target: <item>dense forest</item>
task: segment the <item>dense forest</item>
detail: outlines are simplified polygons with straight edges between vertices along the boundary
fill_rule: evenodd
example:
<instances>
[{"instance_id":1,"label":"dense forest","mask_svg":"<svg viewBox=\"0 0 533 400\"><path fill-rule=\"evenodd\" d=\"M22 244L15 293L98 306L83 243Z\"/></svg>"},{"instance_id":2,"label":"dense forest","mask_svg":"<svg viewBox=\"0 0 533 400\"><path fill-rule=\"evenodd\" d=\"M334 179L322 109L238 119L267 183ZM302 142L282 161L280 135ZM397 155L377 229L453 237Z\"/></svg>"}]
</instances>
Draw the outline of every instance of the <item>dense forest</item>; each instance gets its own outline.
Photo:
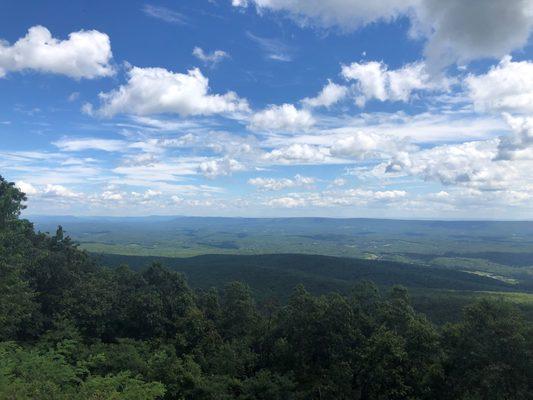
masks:
<instances>
[{"instance_id":1,"label":"dense forest","mask_svg":"<svg viewBox=\"0 0 533 400\"><path fill-rule=\"evenodd\" d=\"M285 303L269 297L256 303L248 287L236 281L220 289L191 290L183 276L156 263L139 271L123 266L110 269L101 267L86 253L78 249L59 227L54 235L38 233L30 222L19 217L26 198L15 186L0 178L0 399L231 399L250 400L321 399L414 400L421 399L506 400L533 399L533 326L512 305L500 300L480 300L466 307L459 322L437 327L412 308L407 290L398 286L383 294L370 282L360 282L344 294L313 295L298 285Z\"/></svg>"}]
</instances>

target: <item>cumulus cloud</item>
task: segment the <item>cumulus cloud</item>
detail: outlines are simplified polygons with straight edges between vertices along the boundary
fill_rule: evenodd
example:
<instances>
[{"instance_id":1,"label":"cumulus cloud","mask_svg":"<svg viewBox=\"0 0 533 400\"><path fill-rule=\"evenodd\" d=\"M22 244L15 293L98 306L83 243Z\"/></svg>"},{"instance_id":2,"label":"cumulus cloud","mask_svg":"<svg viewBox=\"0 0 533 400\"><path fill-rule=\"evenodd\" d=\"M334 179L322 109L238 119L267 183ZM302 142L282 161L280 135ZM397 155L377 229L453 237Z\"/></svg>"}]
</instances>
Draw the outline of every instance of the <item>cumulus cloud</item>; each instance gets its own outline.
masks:
<instances>
[{"instance_id":1,"label":"cumulus cloud","mask_svg":"<svg viewBox=\"0 0 533 400\"><path fill-rule=\"evenodd\" d=\"M261 178L263 177L252 178L248 180L248 183L263 190L273 191L277 191L289 188L300 187L306 187L316 183L316 178L308 177L297 174L292 178L283 178L279 179L273 178Z\"/></svg>"},{"instance_id":2,"label":"cumulus cloud","mask_svg":"<svg viewBox=\"0 0 533 400\"><path fill-rule=\"evenodd\" d=\"M198 168L198 172L211 179L220 176L224 176L229 175L237 171L241 171L245 169L245 167L242 163L237 160L229 158L224 158L222 159L208 160L203 162L199 164Z\"/></svg>"},{"instance_id":3,"label":"cumulus cloud","mask_svg":"<svg viewBox=\"0 0 533 400\"><path fill-rule=\"evenodd\" d=\"M533 62L529 61L514 62L510 56L505 56L498 65L491 68L486 74L476 75L469 75L465 80L465 84L467 92L475 107L478 111L499 112L506 111L520 113L533 113Z\"/></svg>"},{"instance_id":4,"label":"cumulus cloud","mask_svg":"<svg viewBox=\"0 0 533 400\"><path fill-rule=\"evenodd\" d=\"M330 183L334 186L336 186L338 187L346 185L347 183L346 179L342 178L336 178Z\"/></svg>"},{"instance_id":5,"label":"cumulus cloud","mask_svg":"<svg viewBox=\"0 0 533 400\"><path fill-rule=\"evenodd\" d=\"M102 104L97 114L108 117L121 113L144 115L168 113L178 114L182 116L207 115L223 113L246 112L250 110L247 101L238 97L233 91L222 95L209 93L209 81L197 68L190 70L185 74L172 72L162 68L145 68L133 67L128 72L128 82L117 89L107 93L100 93Z\"/></svg>"},{"instance_id":6,"label":"cumulus cloud","mask_svg":"<svg viewBox=\"0 0 533 400\"><path fill-rule=\"evenodd\" d=\"M131 198L134 200L139 202L143 204L150 202L159 197L163 195L163 193L158 190L148 189L142 193L138 192L131 192Z\"/></svg>"},{"instance_id":7,"label":"cumulus cloud","mask_svg":"<svg viewBox=\"0 0 533 400\"><path fill-rule=\"evenodd\" d=\"M289 164L305 164L322 163L331 158L329 149L324 147L295 143L295 144L270 151L262 156L262 160L270 163Z\"/></svg>"},{"instance_id":8,"label":"cumulus cloud","mask_svg":"<svg viewBox=\"0 0 533 400\"><path fill-rule=\"evenodd\" d=\"M374 158L378 158L387 155L392 155L409 148L414 149L415 147L411 145L404 139L387 135L368 132L357 131L348 135L343 136L333 143L330 149L331 155L337 157L346 157L359 159Z\"/></svg>"},{"instance_id":9,"label":"cumulus cloud","mask_svg":"<svg viewBox=\"0 0 533 400\"><path fill-rule=\"evenodd\" d=\"M423 90L445 90L448 84L445 80L437 81L432 80L426 71L424 63L417 63L409 64L397 70L389 70L387 65L382 62L371 61L362 63L355 62L349 65L342 66L342 76L347 80L355 80L356 103L359 107L363 107L367 101L375 99L381 101L401 101L405 102L409 101L413 92Z\"/></svg>"},{"instance_id":10,"label":"cumulus cloud","mask_svg":"<svg viewBox=\"0 0 533 400\"><path fill-rule=\"evenodd\" d=\"M31 184L27 182L23 181L19 181L17 182L16 183L16 187L17 187L24 193L29 196L38 194L38 190Z\"/></svg>"},{"instance_id":11,"label":"cumulus cloud","mask_svg":"<svg viewBox=\"0 0 533 400\"><path fill-rule=\"evenodd\" d=\"M228 53L222 50L215 50L210 53L206 53L203 49L199 47L195 47L192 53L195 57L202 61L204 64L213 66L215 65L224 59L229 57Z\"/></svg>"},{"instance_id":12,"label":"cumulus cloud","mask_svg":"<svg viewBox=\"0 0 533 400\"><path fill-rule=\"evenodd\" d=\"M105 191L101 193L101 197L103 200L120 201L124 199L124 197L122 193L115 192L111 191Z\"/></svg>"},{"instance_id":13,"label":"cumulus cloud","mask_svg":"<svg viewBox=\"0 0 533 400\"><path fill-rule=\"evenodd\" d=\"M297 109L293 104L283 104L281 105L272 105L265 109L252 115L248 128L255 131L268 131L266 132L278 131L295 132L308 129L315 124L315 120L310 112L304 109Z\"/></svg>"},{"instance_id":14,"label":"cumulus cloud","mask_svg":"<svg viewBox=\"0 0 533 400\"><path fill-rule=\"evenodd\" d=\"M526 45L533 27L533 5L530 0L511 0L507 1L497 0L422 0L416 10L416 19L414 23L414 30L428 39L425 52L429 65L438 68L455 62L464 63L477 59L487 57L500 58L509 53Z\"/></svg>"},{"instance_id":15,"label":"cumulus cloud","mask_svg":"<svg viewBox=\"0 0 533 400\"><path fill-rule=\"evenodd\" d=\"M361 131L352 129L344 129L340 132L324 132L319 135L311 135L287 139L283 138L273 141L290 144L278 147L262 155L262 160L267 163L282 164L325 164L354 162L359 160L380 159L386 159L394 156L400 152L414 151L418 148L406 138L368 131Z\"/></svg>"},{"instance_id":16,"label":"cumulus cloud","mask_svg":"<svg viewBox=\"0 0 533 400\"><path fill-rule=\"evenodd\" d=\"M519 166L505 161L496 161L500 139L496 139L474 142L470 142L454 145L442 145L410 154L406 152L399 152L392 161L387 164L386 169L387 173L401 173L416 176L428 181L436 181L446 185L462 186L482 190L501 190L515 187L524 177L523 172Z\"/></svg>"},{"instance_id":17,"label":"cumulus cloud","mask_svg":"<svg viewBox=\"0 0 533 400\"><path fill-rule=\"evenodd\" d=\"M450 190L433 193L423 196L419 196L420 200L419 204L426 207L428 206L443 205L451 206L451 210L455 212L464 210L468 210L467 216L474 212L484 208L489 205L498 209L503 209L514 206L527 204L533 197L533 192L530 187L523 190L508 190L502 191L498 190L488 191L483 191L467 188L454 188Z\"/></svg>"},{"instance_id":18,"label":"cumulus cloud","mask_svg":"<svg viewBox=\"0 0 533 400\"><path fill-rule=\"evenodd\" d=\"M329 107L345 98L348 93L348 88L344 86L336 84L329 80L327 84L321 90L316 97L303 99L302 102L306 105L310 107Z\"/></svg>"},{"instance_id":19,"label":"cumulus cloud","mask_svg":"<svg viewBox=\"0 0 533 400\"><path fill-rule=\"evenodd\" d=\"M498 153L496 156L496 160L509 160L520 157L533 159L533 117L514 117L508 114L503 114L512 131L510 135L501 137L498 147Z\"/></svg>"},{"instance_id":20,"label":"cumulus cloud","mask_svg":"<svg viewBox=\"0 0 533 400\"><path fill-rule=\"evenodd\" d=\"M407 192L402 190L367 190L365 189L358 188L339 191L328 191L318 195L314 194L309 198L310 203L315 206L322 207L345 206L361 206L376 203L388 203L400 200L407 196Z\"/></svg>"},{"instance_id":21,"label":"cumulus cloud","mask_svg":"<svg viewBox=\"0 0 533 400\"><path fill-rule=\"evenodd\" d=\"M243 7L253 2L260 11L268 10L288 12L294 18L299 22L303 24L317 24L324 27L338 26L345 30L350 31L379 20L391 20L400 15L412 5L418 3L418 0L386 0L369 2L364 0L254 0L247 1L240 0L232 0L232 5Z\"/></svg>"},{"instance_id":22,"label":"cumulus cloud","mask_svg":"<svg viewBox=\"0 0 533 400\"><path fill-rule=\"evenodd\" d=\"M402 199L407 196L407 192L402 190L367 190L358 188L356 189L339 190L318 192L309 192L293 193L287 196L269 199L265 202L267 206L281 208L292 208L308 206L317 207L359 206L371 204L395 202Z\"/></svg>"},{"instance_id":23,"label":"cumulus cloud","mask_svg":"<svg viewBox=\"0 0 533 400\"><path fill-rule=\"evenodd\" d=\"M363 0L232 0L234 6L243 7L253 3L262 15L267 10L286 13L301 24L318 26L326 28L337 27L345 31L353 31L363 26L380 21L388 22L400 17L408 17L412 23L411 35L426 39L425 53L431 68L440 68L455 62L467 62L474 59L486 57L500 57L526 45L533 26L533 4L528 0L512 0L508 1L494 0L386 0L370 2Z\"/></svg>"},{"instance_id":24,"label":"cumulus cloud","mask_svg":"<svg viewBox=\"0 0 533 400\"><path fill-rule=\"evenodd\" d=\"M100 193L93 193L87 196L85 200L94 204L101 204L106 206L143 205L153 203L158 198L162 196L163 192L156 190L148 189L143 192L120 190L114 185L108 185L105 190Z\"/></svg>"},{"instance_id":25,"label":"cumulus cloud","mask_svg":"<svg viewBox=\"0 0 533 400\"><path fill-rule=\"evenodd\" d=\"M232 157L253 158L261 151L258 149L259 144L256 138L252 136L244 136L236 135L221 131L207 131L194 134L188 134L175 138L164 138L156 140L154 145L160 148L185 148L194 149L199 151L203 150L207 150L214 153Z\"/></svg>"},{"instance_id":26,"label":"cumulus cloud","mask_svg":"<svg viewBox=\"0 0 533 400\"><path fill-rule=\"evenodd\" d=\"M68 39L64 40L53 38L51 32L43 26L34 26L28 30L27 34L12 45L0 39L0 77L4 76L9 72L31 70L43 73L49 73L65 75L75 79L85 78L90 79L114 75L115 71L111 63L112 56L110 40L106 34L95 30L81 31L70 33Z\"/></svg>"},{"instance_id":27,"label":"cumulus cloud","mask_svg":"<svg viewBox=\"0 0 533 400\"><path fill-rule=\"evenodd\" d=\"M303 206L306 204L305 199L293 197L279 197L281 198L276 198L268 200L266 203L268 206L272 207L289 208L293 208Z\"/></svg>"},{"instance_id":28,"label":"cumulus cloud","mask_svg":"<svg viewBox=\"0 0 533 400\"><path fill-rule=\"evenodd\" d=\"M77 198L81 195L73 191L62 185L48 184L40 191L38 191L38 194L47 197L70 198Z\"/></svg>"},{"instance_id":29,"label":"cumulus cloud","mask_svg":"<svg viewBox=\"0 0 533 400\"><path fill-rule=\"evenodd\" d=\"M389 201L405 197L407 194L407 192L403 190L392 190L376 191L360 189L351 189L344 192L345 197L350 197L358 199L374 201Z\"/></svg>"}]
</instances>

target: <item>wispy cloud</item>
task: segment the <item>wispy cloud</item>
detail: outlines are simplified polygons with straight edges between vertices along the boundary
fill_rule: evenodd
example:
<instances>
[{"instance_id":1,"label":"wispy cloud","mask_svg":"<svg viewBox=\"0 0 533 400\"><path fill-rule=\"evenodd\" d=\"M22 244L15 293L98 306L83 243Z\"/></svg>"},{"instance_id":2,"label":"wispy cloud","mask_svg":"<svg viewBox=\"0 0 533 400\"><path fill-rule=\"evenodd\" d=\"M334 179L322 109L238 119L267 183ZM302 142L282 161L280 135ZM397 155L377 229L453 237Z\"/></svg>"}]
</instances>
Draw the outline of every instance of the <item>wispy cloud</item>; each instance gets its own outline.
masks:
<instances>
[{"instance_id":1,"label":"wispy cloud","mask_svg":"<svg viewBox=\"0 0 533 400\"><path fill-rule=\"evenodd\" d=\"M92 138L87 138L71 139L65 138L60 140L52 143L62 151L75 152L87 150L97 150L109 152L123 151L126 146L126 142L119 140L108 139Z\"/></svg>"},{"instance_id":2,"label":"wispy cloud","mask_svg":"<svg viewBox=\"0 0 533 400\"><path fill-rule=\"evenodd\" d=\"M170 9L166 7L153 5L149 4L145 4L142 9L142 11L145 15L170 23L184 25L188 23L187 17L180 13Z\"/></svg>"},{"instance_id":3,"label":"wispy cloud","mask_svg":"<svg viewBox=\"0 0 533 400\"><path fill-rule=\"evenodd\" d=\"M194 47L192 54L197 58L207 65L214 66L224 59L229 57L228 53L222 50L215 50L210 53L205 51L199 47Z\"/></svg>"},{"instance_id":4,"label":"wispy cloud","mask_svg":"<svg viewBox=\"0 0 533 400\"><path fill-rule=\"evenodd\" d=\"M267 58L275 61L288 62L293 61L293 49L289 46L283 42L278 39L261 37L253 34L250 32L246 32L247 37L259 45L264 52Z\"/></svg>"}]
</instances>

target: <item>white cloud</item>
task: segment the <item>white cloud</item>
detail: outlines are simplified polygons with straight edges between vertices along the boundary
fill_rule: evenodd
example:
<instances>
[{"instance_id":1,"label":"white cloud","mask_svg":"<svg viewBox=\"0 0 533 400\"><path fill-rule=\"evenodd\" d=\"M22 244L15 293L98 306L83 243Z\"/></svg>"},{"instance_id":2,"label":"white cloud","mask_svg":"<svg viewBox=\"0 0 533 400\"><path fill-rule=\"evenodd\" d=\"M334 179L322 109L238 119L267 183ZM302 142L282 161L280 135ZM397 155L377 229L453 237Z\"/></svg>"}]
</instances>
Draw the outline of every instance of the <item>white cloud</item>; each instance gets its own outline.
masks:
<instances>
[{"instance_id":1,"label":"white cloud","mask_svg":"<svg viewBox=\"0 0 533 400\"><path fill-rule=\"evenodd\" d=\"M533 159L533 117L513 117L508 114L503 114L512 131L510 135L501 137L498 148L497 160L510 160L516 158L528 158Z\"/></svg>"},{"instance_id":2,"label":"white cloud","mask_svg":"<svg viewBox=\"0 0 533 400\"><path fill-rule=\"evenodd\" d=\"M162 148L188 148L200 150L208 150L214 153L234 157L238 156L245 157L254 157L259 152L257 139L252 136L244 136L236 135L221 131L207 131L196 134L188 134L175 138L163 138L156 141L156 145Z\"/></svg>"},{"instance_id":3,"label":"white cloud","mask_svg":"<svg viewBox=\"0 0 533 400\"><path fill-rule=\"evenodd\" d=\"M142 115L173 113L183 116L200 115L207 115L223 113L246 112L250 110L247 101L238 97L233 91L222 95L218 94L209 94L209 87L208 80L197 68L190 70L185 74L172 72L162 68L145 68L133 67L128 72L128 82L117 89L107 93L101 93L100 97L103 103L98 112L102 116L110 117L119 113Z\"/></svg>"},{"instance_id":4,"label":"white cloud","mask_svg":"<svg viewBox=\"0 0 533 400\"><path fill-rule=\"evenodd\" d=\"M392 200L405 197L407 194L407 192L402 190L390 190L388 191L362 191L356 192L354 193L359 194L363 193L363 194L376 200Z\"/></svg>"},{"instance_id":5,"label":"white cloud","mask_svg":"<svg viewBox=\"0 0 533 400\"><path fill-rule=\"evenodd\" d=\"M179 204L183 203L184 199L182 197L175 195L171 196L172 203L173 201L175 204Z\"/></svg>"},{"instance_id":6,"label":"white cloud","mask_svg":"<svg viewBox=\"0 0 533 400\"><path fill-rule=\"evenodd\" d=\"M474 104L475 108L479 111L500 112L504 111L522 113L533 113L533 62L529 61L513 62L510 56L503 58L499 64L491 68L486 74L478 75L469 75L465 80L467 92Z\"/></svg>"},{"instance_id":7,"label":"white cloud","mask_svg":"<svg viewBox=\"0 0 533 400\"><path fill-rule=\"evenodd\" d=\"M411 143L409 138L395 133L396 125L386 129L380 128L374 133L374 126L368 126L364 129L347 125L346 127L326 130L321 130L303 135L302 134L288 137L280 135L267 138L262 144L274 149L262 155L262 160L267 163L284 164L343 164L352 163L362 160L372 160L387 159L402 151L415 151L418 147ZM409 129L405 128L405 132L409 133Z\"/></svg>"},{"instance_id":8,"label":"white cloud","mask_svg":"<svg viewBox=\"0 0 533 400\"><path fill-rule=\"evenodd\" d=\"M16 184L17 187L33 199L38 197L45 198L56 198L69 199L80 198L81 194L73 191L69 189L62 185L56 184L49 184L38 186L22 181L18 181Z\"/></svg>"},{"instance_id":9,"label":"white cloud","mask_svg":"<svg viewBox=\"0 0 533 400\"><path fill-rule=\"evenodd\" d=\"M269 200L266 204L271 207L292 208L303 206L306 204L305 199L292 197L280 197L282 198L277 198Z\"/></svg>"},{"instance_id":10,"label":"white cloud","mask_svg":"<svg viewBox=\"0 0 533 400\"><path fill-rule=\"evenodd\" d=\"M407 196L407 192L402 190L388 190L380 191L357 189L350 189L346 190L340 190L316 192L309 192L293 193L287 196L269 199L265 203L267 206L285 208L308 207L337 207L362 206L370 204L387 203L401 200Z\"/></svg>"},{"instance_id":11,"label":"white cloud","mask_svg":"<svg viewBox=\"0 0 533 400\"><path fill-rule=\"evenodd\" d=\"M224 59L229 57L229 54L222 50L215 50L210 53L206 53L203 49L199 47L194 47L192 54L201 61L205 64L213 66L215 65Z\"/></svg>"},{"instance_id":12,"label":"white cloud","mask_svg":"<svg viewBox=\"0 0 533 400\"><path fill-rule=\"evenodd\" d=\"M16 186L23 192L27 195L30 196L35 195L39 192L38 191L32 184L22 181L18 181L17 183L16 181Z\"/></svg>"},{"instance_id":13,"label":"white cloud","mask_svg":"<svg viewBox=\"0 0 533 400\"><path fill-rule=\"evenodd\" d=\"M143 130L150 129L148 130L165 131L174 131L193 130L205 126L205 122L199 122L191 120L170 119L166 118L165 119L141 116L131 116L131 119L136 123L141 125Z\"/></svg>"},{"instance_id":14,"label":"white cloud","mask_svg":"<svg viewBox=\"0 0 533 400\"><path fill-rule=\"evenodd\" d=\"M346 179L342 178L337 178L333 180L332 183L333 186L337 186L338 187L346 185L347 183Z\"/></svg>"},{"instance_id":15,"label":"white cloud","mask_svg":"<svg viewBox=\"0 0 533 400\"><path fill-rule=\"evenodd\" d=\"M245 169L245 166L240 162L234 159L226 158L222 158L224 159L208 160L203 162L199 164L198 168L198 172L209 178L214 178L218 176L225 176L237 171L241 171Z\"/></svg>"},{"instance_id":16,"label":"white cloud","mask_svg":"<svg viewBox=\"0 0 533 400\"><path fill-rule=\"evenodd\" d=\"M87 115L90 116L94 116L94 108L92 104L88 103L84 103L81 107L80 109L82 113Z\"/></svg>"},{"instance_id":17,"label":"white cloud","mask_svg":"<svg viewBox=\"0 0 533 400\"><path fill-rule=\"evenodd\" d=\"M133 205L138 205L153 204L155 200L163 195L163 192L156 190L148 189L143 192L120 190L119 191L116 185L108 185L106 189L100 193L93 193L86 196L84 200L90 203L114 207L118 206Z\"/></svg>"},{"instance_id":18,"label":"white cloud","mask_svg":"<svg viewBox=\"0 0 533 400\"><path fill-rule=\"evenodd\" d=\"M310 112L304 109L299 110L293 104L284 104L280 105L272 105L262 111L255 113L250 120L249 129L256 131L268 131L266 132L278 131L295 132L308 129L315 124L315 120Z\"/></svg>"},{"instance_id":19,"label":"white cloud","mask_svg":"<svg viewBox=\"0 0 533 400\"><path fill-rule=\"evenodd\" d=\"M532 168L533 164L529 161L516 162L512 163L504 160L497 160L499 149L500 139L496 138L490 140L464 143L455 145L442 145L410 154L406 152L398 153L392 161L377 168L385 167L388 174L406 174L419 177L428 181L436 181L446 185L459 186L486 191L515 189L528 185L531 179L528 175L528 169Z\"/></svg>"},{"instance_id":20,"label":"white cloud","mask_svg":"<svg viewBox=\"0 0 533 400\"><path fill-rule=\"evenodd\" d=\"M393 142L386 146L387 152L391 149L409 147L409 143L432 145L440 142L445 143L453 143L498 137L508 126L500 116L484 115L480 116L472 113L454 112L425 112L417 114L408 114L402 111L392 113L382 112L362 113L354 116L350 115L341 115L328 117L321 121L325 127L312 129L305 133L300 132L296 135L269 135L261 142L264 147L275 148L284 147L294 144L306 144L314 146L330 147L339 141L353 136L359 132L370 137L377 135L384 139L389 138Z\"/></svg>"},{"instance_id":21,"label":"white cloud","mask_svg":"<svg viewBox=\"0 0 533 400\"><path fill-rule=\"evenodd\" d=\"M396 137L368 132L357 131L351 134L341 137L332 144L330 151L332 156L356 158L356 159L375 158L379 158L388 155L394 154L407 148L415 148L408 144L407 141Z\"/></svg>"},{"instance_id":22,"label":"white cloud","mask_svg":"<svg viewBox=\"0 0 533 400\"><path fill-rule=\"evenodd\" d=\"M262 161L267 163L282 164L340 164L351 163L361 160L374 160L390 158L400 152L413 151L417 149L406 137L394 136L382 132L362 131L355 128L344 128L346 129L321 131L307 135L300 135L292 137L274 137L268 141L274 149L262 155Z\"/></svg>"},{"instance_id":23,"label":"white cloud","mask_svg":"<svg viewBox=\"0 0 533 400\"><path fill-rule=\"evenodd\" d=\"M496 212L505 208L507 213L511 207L518 206L523 207L528 205L533 198L533 191L531 187L524 190L501 190L483 191L467 188L452 188L450 190L433 193L423 196L419 196L420 202L423 206L435 208L435 206L444 205L456 213L462 211L468 212L465 216L477 211L491 209ZM484 217L486 219L486 210Z\"/></svg>"},{"instance_id":24,"label":"white cloud","mask_svg":"<svg viewBox=\"0 0 533 400\"><path fill-rule=\"evenodd\" d=\"M80 194L76 193L65 187L61 185L47 184L44 188L40 194L46 197L72 198L76 198L80 196Z\"/></svg>"},{"instance_id":25,"label":"white cloud","mask_svg":"<svg viewBox=\"0 0 533 400\"><path fill-rule=\"evenodd\" d=\"M90 138L71 139L65 138L52 143L62 151L77 152L87 150L98 150L110 152L123 151L127 148L127 143L121 140Z\"/></svg>"},{"instance_id":26,"label":"white cloud","mask_svg":"<svg viewBox=\"0 0 533 400\"><path fill-rule=\"evenodd\" d=\"M34 26L28 30L27 35L11 45L4 41L0 40L0 77L4 76L9 72L32 70L44 73L49 73L65 75L77 79L85 78L90 79L114 75L115 71L111 63L112 55L109 37L105 34L95 30L72 32L67 40L61 40L53 38L49 30L42 26Z\"/></svg>"},{"instance_id":27,"label":"white cloud","mask_svg":"<svg viewBox=\"0 0 533 400\"><path fill-rule=\"evenodd\" d=\"M292 61L292 49L280 40L272 38L266 38L255 35L249 32L246 32L247 37L259 45L259 46L264 52L267 59L275 61L288 62Z\"/></svg>"},{"instance_id":28,"label":"white cloud","mask_svg":"<svg viewBox=\"0 0 533 400\"><path fill-rule=\"evenodd\" d=\"M116 183L120 183L125 180L129 180L132 184L139 183L143 185L148 183L161 182L173 182L181 180L183 176L198 174L198 169L200 164L207 160L205 157L179 157L175 158L160 159L154 158L152 162L144 163L125 163L113 169L112 172L116 174L123 175Z\"/></svg>"},{"instance_id":29,"label":"white cloud","mask_svg":"<svg viewBox=\"0 0 533 400\"><path fill-rule=\"evenodd\" d=\"M246 6L253 1L257 8L261 10L284 11L290 13L290 15L303 24L314 23L324 27L339 26L344 29L351 31L367 24L381 20L390 20L398 16L410 6L416 4L419 0L384 0L371 2L364 0L253 0L249 1L239 0L233 0L232 5L241 7Z\"/></svg>"},{"instance_id":30,"label":"white cloud","mask_svg":"<svg viewBox=\"0 0 533 400\"><path fill-rule=\"evenodd\" d=\"M120 193L115 192L111 191L105 191L101 194L101 198L104 200L120 201L124 198L122 194Z\"/></svg>"},{"instance_id":31,"label":"white cloud","mask_svg":"<svg viewBox=\"0 0 533 400\"><path fill-rule=\"evenodd\" d=\"M448 82L445 80L437 81L433 81L425 70L425 65L421 63L408 64L401 68L396 70L389 70L387 66L382 62L371 61L362 63L355 62L349 65L342 66L342 76L347 80L355 80L356 103L359 107L363 107L367 101L375 99L381 101L401 101L405 102L409 101L413 92L423 90L443 90L447 88Z\"/></svg>"},{"instance_id":32,"label":"white cloud","mask_svg":"<svg viewBox=\"0 0 533 400\"><path fill-rule=\"evenodd\" d=\"M233 0L232 5L243 7L253 2L260 13L266 10L286 13L298 22L305 25L309 24L322 27L338 27L345 31L353 31L363 26L380 21L390 22L402 16L410 19L412 26L411 35L426 39L425 54L432 68L440 68L455 62L463 63L477 58L490 57L498 58L526 45L533 26L533 4L527 0L406 0L385 0L377 1L353 0Z\"/></svg>"},{"instance_id":33,"label":"white cloud","mask_svg":"<svg viewBox=\"0 0 533 400\"><path fill-rule=\"evenodd\" d=\"M263 190L276 191L285 189L289 188L300 187L306 187L311 185L317 182L315 178L303 176L298 174L299 175L295 175L293 179L287 178L275 179L277 178L264 178L258 177L249 179L248 182L249 184L257 187Z\"/></svg>"},{"instance_id":34,"label":"white cloud","mask_svg":"<svg viewBox=\"0 0 533 400\"><path fill-rule=\"evenodd\" d=\"M313 146L306 144L300 144L296 143L289 146L275 149L270 152L263 155L262 159L267 162L283 164L313 164L315 163L320 164L330 160L330 152L328 148L317 146Z\"/></svg>"},{"instance_id":35,"label":"white cloud","mask_svg":"<svg viewBox=\"0 0 533 400\"><path fill-rule=\"evenodd\" d=\"M131 193L130 197L135 200L144 203L150 202L159 197L163 195L163 192L158 190L148 189L142 193L136 192L131 192Z\"/></svg>"},{"instance_id":36,"label":"white cloud","mask_svg":"<svg viewBox=\"0 0 533 400\"><path fill-rule=\"evenodd\" d=\"M67 98L69 102L73 102L77 100L80 96L80 93L78 92L72 92Z\"/></svg>"},{"instance_id":37,"label":"white cloud","mask_svg":"<svg viewBox=\"0 0 533 400\"><path fill-rule=\"evenodd\" d=\"M376 191L357 188L338 191L327 191L318 195L314 194L309 197L309 201L312 205L320 207L349 206L360 206L372 203L382 203L393 202L402 199L407 196L407 192L402 190L380 190Z\"/></svg>"},{"instance_id":38,"label":"white cloud","mask_svg":"<svg viewBox=\"0 0 533 400\"><path fill-rule=\"evenodd\" d=\"M317 96L312 98L306 98L301 101L306 105L312 107L329 107L334 104L340 101L346 97L348 93L348 89L344 86L336 84L332 81L328 81L327 85L325 85Z\"/></svg>"},{"instance_id":39,"label":"white cloud","mask_svg":"<svg viewBox=\"0 0 533 400\"><path fill-rule=\"evenodd\" d=\"M151 190L153 189L149 189L143 193L143 198L151 198L156 197L161 195L162 193L161 191Z\"/></svg>"},{"instance_id":40,"label":"white cloud","mask_svg":"<svg viewBox=\"0 0 533 400\"><path fill-rule=\"evenodd\" d=\"M86 184L91 181L97 181L105 176L105 172L96 164L94 159L88 158L74 158L68 155L57 152L17 152L0 152L0 168L7 174L13 175L14 181L22 181L27 183L31 183L38 192L42 192L42 185L49 184L67 185L72 184Z\"/></svg>"},{"instance_id":41,"label":"white cloud","mask_svg":"<svg viewBox=\"0 0 533 400\"><path fill-rule=\"evenodd\" d=\"M187 23L187 18L182 14L168 8L161 6L147 4L142 7L143 13L153 18L159 19L165 22L183 25Z\"/></svg>"}]
</instances>

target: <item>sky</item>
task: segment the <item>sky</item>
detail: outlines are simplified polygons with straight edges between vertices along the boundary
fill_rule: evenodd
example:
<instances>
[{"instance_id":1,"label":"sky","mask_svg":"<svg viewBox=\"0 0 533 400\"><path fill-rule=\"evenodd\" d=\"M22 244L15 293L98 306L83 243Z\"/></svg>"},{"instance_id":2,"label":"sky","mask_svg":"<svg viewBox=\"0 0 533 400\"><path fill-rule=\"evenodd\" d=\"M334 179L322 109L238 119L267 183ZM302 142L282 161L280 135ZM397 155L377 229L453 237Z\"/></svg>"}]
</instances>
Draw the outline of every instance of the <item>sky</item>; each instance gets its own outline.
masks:
<instances>
[{"instance_id":1,"label":"sky","mask_svg":"<svg viewBox=\"0 0 533 400\"><path fill-rule=\"evenodd\" d=\"M178 215L261 217L309 216L457 219L533 219L533 0L306 0L62 1L0 1L0 174L28 194L28 214L133 216L140 215Z\"/></svg>"}]
</instances>

